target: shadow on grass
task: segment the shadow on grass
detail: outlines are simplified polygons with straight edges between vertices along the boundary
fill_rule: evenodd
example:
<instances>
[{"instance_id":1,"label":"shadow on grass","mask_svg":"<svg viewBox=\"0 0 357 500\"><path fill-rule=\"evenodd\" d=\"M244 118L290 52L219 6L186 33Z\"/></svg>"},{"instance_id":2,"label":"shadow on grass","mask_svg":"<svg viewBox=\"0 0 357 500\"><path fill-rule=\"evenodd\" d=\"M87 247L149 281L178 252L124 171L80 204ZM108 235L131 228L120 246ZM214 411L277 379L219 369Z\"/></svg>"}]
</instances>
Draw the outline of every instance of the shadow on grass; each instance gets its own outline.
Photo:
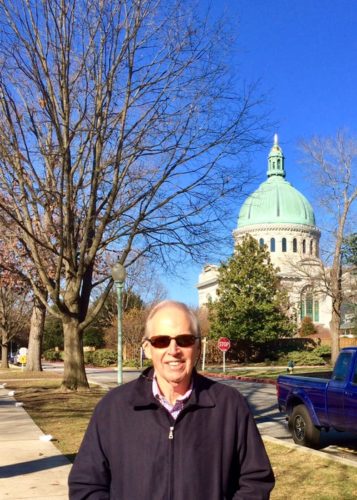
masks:
<instances>
[{"instance_id":1,"label":"shadow on grass","mask_svg":"<svg viewBox=\"0 0 357 500\"><path fill-rule=\"evenodd\" d=\"M62 455L57 455L53 456L30 461L8 465L0 467L0 478L9 478L41 471L63 466L68 465L68 460Z\"/></svg>"}]
</instances>

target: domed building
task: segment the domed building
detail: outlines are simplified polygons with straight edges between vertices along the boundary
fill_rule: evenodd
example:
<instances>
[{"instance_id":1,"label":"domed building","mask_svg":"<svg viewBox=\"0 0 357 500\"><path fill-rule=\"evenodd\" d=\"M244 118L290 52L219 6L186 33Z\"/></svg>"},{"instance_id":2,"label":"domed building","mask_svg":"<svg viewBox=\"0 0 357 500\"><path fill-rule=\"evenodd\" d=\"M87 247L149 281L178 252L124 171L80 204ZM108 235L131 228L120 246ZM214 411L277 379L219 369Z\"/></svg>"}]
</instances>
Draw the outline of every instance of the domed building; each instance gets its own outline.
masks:
<instances>
[{"instance_id":1,"label":"domed building","mask_svg":"<svg viewBox=\"0 0 357 500\"><path fill-rule=\"evenodd\" d=\"M319 246L320 232L316 225L314 212L307 198L296 189L286 180L285 159L281 148L278 143L278 138L275 134L274 143L268 157L267 179L245 201L240 209L237 227L233 232L235 243L240 243L246 234L250 234L262 245L266 245L270 252L272 263L278 268L282 284L289 294L290 301L295 310L299 320L306 316L310 316L314 323L328 328L331 316L331 301L324 293L312 288L310 277L318 274L322 266L319 256ZM206 265L199 277L198 290L200 307L210 299L214 300L216 296L218 267L214 265Z\"/></svg>"}]
</instances>

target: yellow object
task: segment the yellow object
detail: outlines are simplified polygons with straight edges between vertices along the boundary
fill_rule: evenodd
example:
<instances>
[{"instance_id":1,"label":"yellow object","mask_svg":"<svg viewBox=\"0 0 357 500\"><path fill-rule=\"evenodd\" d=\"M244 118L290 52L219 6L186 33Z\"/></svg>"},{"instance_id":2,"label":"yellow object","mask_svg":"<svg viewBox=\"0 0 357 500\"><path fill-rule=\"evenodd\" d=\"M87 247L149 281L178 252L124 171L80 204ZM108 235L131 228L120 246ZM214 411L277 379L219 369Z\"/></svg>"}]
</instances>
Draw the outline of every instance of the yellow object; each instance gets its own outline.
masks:
<instances>
[{"instance_id":1,"label":"yellow object","mask_svg":"<svg viewBox=\"0 0 357 500\"><path fill-rule=\"evenodd\" d=\"M27 361L27 357L26 354L22 354L17 357L17 361L21 364L25 365Z\"/></svg>"}]
</instances>

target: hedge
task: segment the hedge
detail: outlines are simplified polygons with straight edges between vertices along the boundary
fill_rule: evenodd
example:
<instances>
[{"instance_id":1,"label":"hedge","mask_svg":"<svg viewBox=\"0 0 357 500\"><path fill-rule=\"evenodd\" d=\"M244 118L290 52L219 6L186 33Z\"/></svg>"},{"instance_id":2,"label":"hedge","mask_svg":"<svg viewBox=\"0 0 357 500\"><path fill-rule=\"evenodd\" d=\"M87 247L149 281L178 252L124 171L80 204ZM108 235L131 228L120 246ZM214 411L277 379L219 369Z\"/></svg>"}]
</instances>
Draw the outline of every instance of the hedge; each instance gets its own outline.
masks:
<instances>
[{"instance_id":1,"label":"hedge","mask_svg":"<svg viewBox=\"0 0 357 500\"><path fill-rule=\"evenodd\" d=\"M62 360L62 353L59 351L54 350L56 349L49 349L45 351L44 350L43 356L45 360L50 361L57 361Z\"/></svg>"},{"instance_id":2,"label":"hedge","mask_svg":"<svg viewBox=\"0 0 357 500\"><path fill-rule=\"evenodd\" d=\"M289 361L293 361L295 365L308 365L312 366L325 365L326 363L324 359L314 351L291 351L290 353L286 354L278 360L282 363L286 363Z\"/></svg>"},{"instance_id":3,"label":"hedge","mask_svg":"<svg viewBox=\"0 0 357 500\"><path fill-rule=\"evenodd\" d=\"M99 349L91 353L92 355L92 363L96 366L106 367L109 366L117 364L117 351L116 351L109 349Z\"/></svg>"}]
</instances>

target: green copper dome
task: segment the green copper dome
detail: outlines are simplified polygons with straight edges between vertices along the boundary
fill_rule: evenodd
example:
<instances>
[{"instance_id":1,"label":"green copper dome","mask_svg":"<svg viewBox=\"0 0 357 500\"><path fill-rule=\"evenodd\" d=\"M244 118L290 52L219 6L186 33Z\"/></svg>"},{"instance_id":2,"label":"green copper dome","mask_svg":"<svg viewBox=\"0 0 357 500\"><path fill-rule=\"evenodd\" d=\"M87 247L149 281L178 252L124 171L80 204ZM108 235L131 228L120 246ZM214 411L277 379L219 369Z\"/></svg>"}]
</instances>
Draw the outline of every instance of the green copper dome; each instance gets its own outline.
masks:
<instances>
[{"instance_id":1,"label":"green copper dome","mask_svg":"<svg viewBox=\"0 0 357 500\"><path fill-rule=\"evenodd\" d=\"M268 169L267 173L268 179L260 185L258 189L252 194L247 199L242 206L239 214L238 223L238 229L255 224L274 224L278 223L297 224L315 226L315 218L313 210L308 200L285 179L284 158L282 151L278 143L277 135L274 136L274 144L270 152L268 159Z\"/></svg>"}]
</instances>

